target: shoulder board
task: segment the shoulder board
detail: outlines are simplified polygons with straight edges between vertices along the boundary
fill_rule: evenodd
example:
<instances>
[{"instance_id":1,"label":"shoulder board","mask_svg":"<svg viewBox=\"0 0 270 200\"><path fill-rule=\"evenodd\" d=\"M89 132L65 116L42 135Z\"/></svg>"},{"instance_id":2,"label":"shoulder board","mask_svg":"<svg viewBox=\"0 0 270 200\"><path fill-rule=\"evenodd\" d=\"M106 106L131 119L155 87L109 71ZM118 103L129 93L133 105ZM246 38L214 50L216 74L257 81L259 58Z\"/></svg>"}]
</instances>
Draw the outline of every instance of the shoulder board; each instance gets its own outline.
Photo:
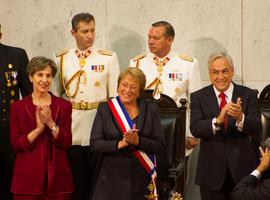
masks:
<instances>
[{"instance_id":1,"label":"shoulder board","mask_svg":"<svg viewBox=\"0 0 270 200\"><path fill-rule=\"evenodd\" d=\"M137 61L145 57L146 57L146 53L142 53L136 56L132 59L133 62Z\"/></svg>"},{"instance_id":2,"label":"shoulder board","mask_svg":"<svg viewBox=\"0 0 270 200\"><path fill-rule=\"evenodd\" d=\"M194 60L194 59L190 57L185 54L180 54L180 56L179 57L184 60L191 62L195 61Z\"/></svg>"},{"instance_id":3,"label":"shoulder board","mask_svg":"<svg viewBox=\"0 0 270 200\"><path fill-rule=\"evenodd\" d=\"M108 50L103 49L99 49L101 50L98 50L98 53L102 54L100 55L112 56L113 54L113 52Z\"/></svg>"},{"instance_id":4,"label":"shoulder board","mask_svg":"<svg viewBox=\"0 0 270 200\"><path fill-rule=\"evenodd\" d=\"M57 57L59 57L69 52L69 49L64 49L59 52L54 55Z\"/></svg>"}]
</instances>

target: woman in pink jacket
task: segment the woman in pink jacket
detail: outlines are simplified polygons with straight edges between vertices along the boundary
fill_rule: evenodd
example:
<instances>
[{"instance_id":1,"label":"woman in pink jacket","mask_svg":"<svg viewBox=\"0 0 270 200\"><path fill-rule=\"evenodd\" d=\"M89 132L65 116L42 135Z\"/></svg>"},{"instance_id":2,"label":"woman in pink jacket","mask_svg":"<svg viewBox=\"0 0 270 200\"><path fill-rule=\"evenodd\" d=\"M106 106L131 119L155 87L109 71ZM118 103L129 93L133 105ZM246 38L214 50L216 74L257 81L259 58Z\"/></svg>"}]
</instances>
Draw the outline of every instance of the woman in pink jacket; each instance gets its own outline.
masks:
<instances>
[{"instance_id":1,"label":"woman in pink jacket","mask_svg":"<svg viewBox=\"0 0 270 200\"><path fill-rule=\"evenodd\" d=\"M72 177L67 157L66 151L70 146L72 141L71 128L71 118L72 108L69 102L50 93L49 89L52 79L55 75L57 70L55 64L52 60L42 57L34 57L30 62L27 68L30 80L33 85L33 90L32 94L19 101L16 102L11 105L10 122L10 127L11 143L13 148L16 153L16 158L11 188L11 191L14 195L14 200L70 200L70 195L73 191L73 186Z\"/></svg>"}]
</instances>

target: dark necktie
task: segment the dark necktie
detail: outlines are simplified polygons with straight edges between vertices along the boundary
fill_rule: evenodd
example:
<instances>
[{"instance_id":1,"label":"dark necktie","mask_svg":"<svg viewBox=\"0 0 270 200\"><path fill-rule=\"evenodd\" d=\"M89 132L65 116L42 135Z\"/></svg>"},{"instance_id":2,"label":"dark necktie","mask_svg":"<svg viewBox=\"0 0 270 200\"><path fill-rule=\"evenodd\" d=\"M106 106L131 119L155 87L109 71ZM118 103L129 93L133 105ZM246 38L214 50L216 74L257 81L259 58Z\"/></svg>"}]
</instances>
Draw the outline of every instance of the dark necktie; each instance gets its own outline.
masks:
<instances>
[{"instance_id":1,"label":"dark necktie","mask_svg":"<svg viewBox=\"0 0 270 200\"><path fill-rule=\"evenodd\" d=\"M222 92L217 96L221 99L220 106L220 110L227 104L226 97L225 93L223 92ZM224 127L227 128L227 116L224 120Z\"/></svg>"}]
</instances>

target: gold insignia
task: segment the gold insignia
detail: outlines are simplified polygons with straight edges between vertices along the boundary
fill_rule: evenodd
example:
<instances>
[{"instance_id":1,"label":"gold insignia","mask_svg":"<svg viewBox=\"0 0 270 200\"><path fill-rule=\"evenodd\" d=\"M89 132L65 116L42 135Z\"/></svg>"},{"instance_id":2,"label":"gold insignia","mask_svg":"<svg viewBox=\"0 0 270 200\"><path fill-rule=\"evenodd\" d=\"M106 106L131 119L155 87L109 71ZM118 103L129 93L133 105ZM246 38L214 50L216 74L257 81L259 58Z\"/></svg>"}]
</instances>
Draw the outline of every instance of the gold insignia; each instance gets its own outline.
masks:
<instances>
[{"instance_id":1,"label":"gold insignia","mask_svg":"<svg viewBox=\"0 0 270 200\"><path fill-rule=\"evenodd\" d=\"M15 95L15 91L13 90L10 91L11 96L14 96Z\"/></svg>"},{"instance_id":2,"label":"gold insignia","mask_svg":"<svg viewBox=\"0 0 270 200\"><path fill-rule=\"evenodd\" d=\"M80 61L80 66L83 67L84 67L85 63L86 65L86 60L87 59L84 58L80 59L79 63Z\"/></svg>"},{"instance_id":3,"label":"gold insignia","mask_svg":"<svg viewBox=\"0 0 270 200\"><path fill-rule=\"evenodd\" d=\"M190 57L185 54L181 54L179 57L184 60L191 62L195 61L194 60L194 59Z\"/></svg>"},{"instance_id":4,"label":"gold insignia","mask_svg":"<svg viewBox=\"0 0 270 200\"><path fill-rule=\"evenodd\" d=\"M113 54L113 52L108 50L103 49L99 49L101 50L98 50L98 53L102 54L100 55L112 56Z\"/></svg>"},{"instance_id":5,"label":"gold insignia","mask_svg":"<svg viewBox=\"0 0 270 200\"><path fill-rule=\"evenodd\" d=\"M96 86L94 87L99 87L100 86L100 82L98 81L96 81L94 85Z\"/></svg>"},{"instance_id":6,"label":"gold insignia","mask_svg":"<svg viewBox=\"0 0 270 200\"><path fill-rule=\"evenodd\" d=\"M16 79L12 81L12 85L15 86L17 85L17 80Z\"/></svg>"},{"instance_id":7,"label":"gold insignia","mask_svg":"<svg viewBox=\"0 0 270 200\"><path fill-rule=\"evenodd\" d=\"M8 68L12 69L11 68L13 67L12 64L8 64Z\"/></svg>"},{"instance_id":8,"label":"gold insignia","mask_svg":"<svg viewBox=\"0 0 270 200\"><path fill-rule=\"evenodd\" d=\"M157 70L160 75L163 71L163 66L157 66Z\"/></svg>"},{"instance_id":9,"label":"gold insignia","mask_svg":"<svg viewBox=\"0 0 270 200\"><path fill-rule=\"evenodd\" d=\"M181 90L178 86L176 89L175 87L175 92L176 94L180 94L181 92Z\"/></svg>"},{"instance_id":10,"label":"gold insignia","mask_svg":"<svg viewBox=\"0 0 270 200\"><path fill-rule=\"evenodd\" d=\"M69 52L69 49L63 49L63 50L55 54L56 57L59 57Z\"/></svg>"},{"instance_id":11,"label":"gold insignia","mask_svg":"<svg viewBox=\"0 0 270 200\"><path fill-rule=\"evenodd\" d=\"M142 53L136 56L132 59L133 62L137 61L145 57L146 57L146 53L144 53L146 52Z\"/></svg>"}]
</instances>

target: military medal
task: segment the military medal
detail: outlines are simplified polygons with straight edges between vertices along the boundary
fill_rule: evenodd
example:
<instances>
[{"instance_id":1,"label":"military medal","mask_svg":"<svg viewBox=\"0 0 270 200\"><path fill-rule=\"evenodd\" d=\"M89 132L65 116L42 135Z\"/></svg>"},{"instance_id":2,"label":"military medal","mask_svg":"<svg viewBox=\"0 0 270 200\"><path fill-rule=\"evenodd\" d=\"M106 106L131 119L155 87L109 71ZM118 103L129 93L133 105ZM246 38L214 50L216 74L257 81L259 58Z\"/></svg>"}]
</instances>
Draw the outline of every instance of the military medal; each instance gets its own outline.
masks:
<instances>
[{"instance_id":1,"label":"military medal","mask_svg":"<svg viewBox=\"0 0 270 200\"><path fill-rule=\"evenodd\" d=\"M13 90L10 91L11 96L14 96L15 95L15 91Z\"/></svg>"},{"instance_id":2,"label":"military medal","mask_svg":"<svg viewBox=\"0 0 270 200\"><path fill-rule=\"evenodd\" d=\"M15 86L17 85L17 78L16 80L17 76L17 71L12 71L12 73L11 74L14 80L12 81L12 85Z\"/></svg>"},{"instance_id":3,"label":"military medal","mask_svg":"<svg viewBox=\"0 0 270 200\"><path fill-rule=\"evenodd\" d=\"M163 66L159 65L158 67L157 65L157 70L160 75L163 71Z\"/></svg>"},{"instance_id":4,"label":"military medal","mask_svg":"<svg viewBox=\"0 0 270 200\"><path fill-rule=\"evenodd\" d=\"M9 81L8 79L7 86L7 87L11 87L10 79Z\"/></svg>"},{"instance_id":5,"label":"military medal","mask_svg":"<svg viewBox=\"0 0 270 200\"><path fill-rule=\"evenodd\" d=\"M77 56L79 59L79 61L80 67L84 67L86 63L86 58L90 55L91 51L89 50L85 51L87 52L82 53L81 54L79 50L76 50L75 52Z\"/></svg>"},{"instance_id":6,"label":"military medal","mask_svg":"<svg viewBox=\"0 0 270 200\"><path fill-rule=\"evenodd\" d=\"M85 58L82 58L78 61L80 62L80 66L83 67L85 66L86 62Z\"/></svg>"},{"instance_id":7,"label":"military medal","mask_svg":"<svg viewBox=\"0 0 270 200\"><path fill-rule=\"evenodd\" d=\"M7 83L7 87L11 87L12 83L11 85L10 72L5 72L5 75Z\"/></svg>"},{"instance_id":8,"label":"military medal","mask_svg":"<svg viewBox=\"0 0 270 200\"><path fill-rule=\"evenodd\" d=\"M150 191L148 195L144 195L146 199L147 198L149 200L157 200L158 195L153 194L156 192L154 192L155 190L155 186L152 180L151 181L147 188L148 188L149 192Z\"/></svg>"}]
</instances>

